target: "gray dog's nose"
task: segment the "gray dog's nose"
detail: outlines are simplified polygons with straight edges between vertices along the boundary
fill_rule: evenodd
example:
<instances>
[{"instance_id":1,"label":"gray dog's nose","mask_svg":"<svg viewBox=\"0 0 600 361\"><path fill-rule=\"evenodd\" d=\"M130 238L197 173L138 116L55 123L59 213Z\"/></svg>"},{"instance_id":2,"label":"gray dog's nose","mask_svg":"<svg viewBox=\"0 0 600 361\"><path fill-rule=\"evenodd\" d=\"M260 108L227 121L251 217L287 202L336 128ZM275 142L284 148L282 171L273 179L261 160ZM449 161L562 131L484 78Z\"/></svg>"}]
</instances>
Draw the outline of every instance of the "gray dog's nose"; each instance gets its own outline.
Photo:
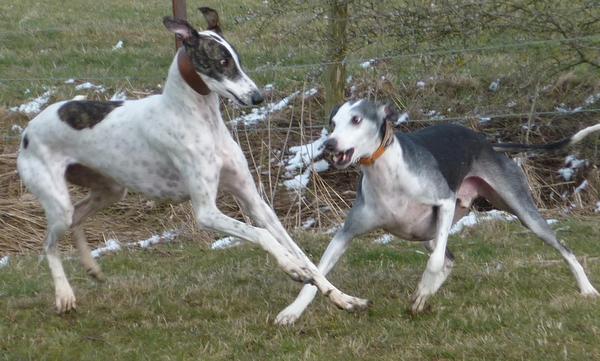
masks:
<instances>
[{"instance_id":1,"label":"gray dog's nose","mask_svg":"<svg viewBox=\"0 0 600 361\"><path fill-rule=\"evenodd\" d=\"M325 151L329 152L333 152L336 150L337 146L337 140L333 138L330 138L324 143Z\"/></svg>"},{"instance_id":2,"label":"gray dog's nose","mask_svg":"<svg viewBox=\"0 0 600 361\"><path fill-rule=\"evenodd\" d=\"M255 91L251 96L252 105L257 105L263 102L264 99L262 95L259 91Z\"/></svg>"}]
</instances>

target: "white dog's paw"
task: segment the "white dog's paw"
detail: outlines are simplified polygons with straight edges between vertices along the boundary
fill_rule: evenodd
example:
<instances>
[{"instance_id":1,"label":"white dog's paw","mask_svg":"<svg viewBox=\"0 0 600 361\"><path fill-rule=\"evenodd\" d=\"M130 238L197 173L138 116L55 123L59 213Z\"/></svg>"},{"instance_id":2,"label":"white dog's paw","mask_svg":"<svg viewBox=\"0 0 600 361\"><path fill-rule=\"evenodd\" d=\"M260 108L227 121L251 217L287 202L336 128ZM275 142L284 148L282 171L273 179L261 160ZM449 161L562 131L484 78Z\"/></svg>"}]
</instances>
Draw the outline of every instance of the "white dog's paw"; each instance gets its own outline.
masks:
<instances>
[{"instance_id":1,"label":"white dog's paw","mask_svg":"<svg viewBox=\"0 0 600 361\"><path fill-rule=\"evenodd\" d=\"M288 326L294 324L300 317L304 310L298 307L296 307L293 303L283 310L278 314L275 320L275 324L282 326Z\"/></svg>"},{"instance_id":2,"label":"white dog's paw","mask_svg":"<svg viewBox=\"0 0 600 361\"><path fill-rule=\"evenodd\" d=\"M60 314L68 312L76 309L76 299L72 289L70 287L68 288L57 289L55 297L56 305L57 312Z\"/></svg>"},{"instance_id":3,"label":"white dog's paw","mask_svg":"<svg viewBox=\"0 0 600 361\"><path fill-rule=\"evenodd\" d=\"M364 310L368 308L372 303L370 300L355 297L345 294L338 290L334 290L328 294L331 301L339 308L349 312L354 312Z\"/></svg>"},{"instance_id":4,"label":"white dog's paw","mask_svg":"<svg viewBox=\"0 0 600 361\"><path fill-rule=\"evenodd\" d=\"M582 289L581 291L581 295L585 297L592 298L596 298L600 297L600 294L593 286L589 285L590 286L585 289Z\"/></svg>"}]
</instances>

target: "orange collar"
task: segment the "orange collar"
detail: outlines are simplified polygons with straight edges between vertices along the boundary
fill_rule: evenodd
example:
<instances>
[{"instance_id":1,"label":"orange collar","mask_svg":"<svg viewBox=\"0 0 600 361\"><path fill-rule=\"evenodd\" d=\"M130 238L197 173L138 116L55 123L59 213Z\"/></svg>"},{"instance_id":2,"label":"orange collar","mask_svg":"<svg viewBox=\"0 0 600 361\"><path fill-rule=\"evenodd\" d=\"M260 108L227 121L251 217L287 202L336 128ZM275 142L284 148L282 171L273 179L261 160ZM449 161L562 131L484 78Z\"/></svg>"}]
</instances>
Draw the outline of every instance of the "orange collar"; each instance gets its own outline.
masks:
<instances>
[{"instance_id":1,"label":"orange collar","mask_svg":"<svg viewBox=\"0 0 600 361\"><path fill-rule=\"evenodd\" d=\"M382 156L388 147L393 143L394 139L394 128L391 122L386 122L386 127L384 135L381 143L377 150L369 157L364 157L359 159L359 164L366 166L370 166L374 164L377 159Z\"/></svg>"},{"instance_id":2,"label":"orange collar","mask_svg":"<svg viewBox=\"0 0 600 361\"><path fill-rule=\"evenodd\" d=\"M181 47L177 54L177 63L179 71L181 75L184 80L193 90L202 95L208 95L210 92L210 90L205 83L197 73L194 67L191 59L189 55L186 51L184 47Z\"/></svg>"}]
</instances>

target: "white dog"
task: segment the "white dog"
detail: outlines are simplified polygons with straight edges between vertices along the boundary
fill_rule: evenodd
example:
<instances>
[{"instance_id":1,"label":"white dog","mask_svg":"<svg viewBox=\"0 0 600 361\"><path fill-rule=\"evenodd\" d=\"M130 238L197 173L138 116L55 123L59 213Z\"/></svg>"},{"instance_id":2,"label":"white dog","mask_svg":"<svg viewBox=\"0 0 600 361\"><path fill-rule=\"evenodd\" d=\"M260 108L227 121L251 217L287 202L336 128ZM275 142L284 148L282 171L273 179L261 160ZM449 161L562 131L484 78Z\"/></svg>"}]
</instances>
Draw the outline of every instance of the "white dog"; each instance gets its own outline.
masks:
<instances>
[{"instance_id":1,"label":"white dog","mask_svg":"<svg viewBox=\"0 0 600 361\"><path fill-rule=\"evenodd\" d=\"M66 101L51 105L30 122L23 134L17 164L20 176L30 191L37 196L45 211L48 223L48 233L45 244L47 257L55 286L57 311L64 312L75 308L75 296L64 272L57 250L57 243L71 227L84 266L93 277L101 278L101 270L91 256L81 225L88 216L121 199L126 189L142 193L150 197L183 201L190 199L198 222L201 227L226 233L258 244L273 256L279 264L293 279L314 284L339 307L350 311L367 307L368 301L346 295L333 286L307 258L286 232L273 211L261 198L256 188L243 153L224 125L219 108L219 94L244 106L261 103L262 97L255 84L243 71L237 53L221 34L217 12L208 8L200 8L208 22L208 31L198 32L184 20L165 17L164 25L184 43L170 67L163 94L126 102ZM217 209L215 202L219 188L233 194L259 227L249 225L226 216ZM67 182L90 188L89 195L74 206L69 196Z\"/></svg>"}]
</instances>

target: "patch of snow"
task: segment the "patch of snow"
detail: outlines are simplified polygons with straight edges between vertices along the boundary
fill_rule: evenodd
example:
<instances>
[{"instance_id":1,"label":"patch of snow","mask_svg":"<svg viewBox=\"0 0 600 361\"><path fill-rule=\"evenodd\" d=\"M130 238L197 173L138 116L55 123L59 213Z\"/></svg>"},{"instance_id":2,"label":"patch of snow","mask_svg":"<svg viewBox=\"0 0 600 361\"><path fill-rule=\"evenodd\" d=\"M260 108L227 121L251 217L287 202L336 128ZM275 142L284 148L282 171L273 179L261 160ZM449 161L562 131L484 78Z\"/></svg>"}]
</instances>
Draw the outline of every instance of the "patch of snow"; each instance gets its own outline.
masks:
<instances>
[{"instance_id":1,"label":"patch of snow","mask_svg":"<svg viewBox=\"0 0 600 361\"><path fill-rule=\"evenodd\" d=\"M304 229L308 229L313 227L316 223L316 220L314 218L310 217L304 222L303 223L301 227Z\"/></svg>"},{"instance_id":2,"label":"patch of snow","mask_svg":"<svg viewBox=\"0 0 600 361\"><path fill-rule=\"evenodd\" d=\"M382 245L386 245L390 243L394 238L394 236L388 233L376 238L373 242L373 243Z\"/></svg>"},{"instance_id":3,"label":"patch of snow","mask_svg":"<svg viewBox=\"0 0 600 361\"><path fill-rule=\"evenodd\" d=\"M104 247L100 247L96 249L91 251L91 253L92 257L96 258L106 253L115 252L121 250L121 246L119 242L118 241L113 239L110 239L105 242L105 246Z\"/></svg>"},{"instance_id":4,"label":"patch of snow","mask_svg":"<svg viewBox=\"0 0 600 361\"><path fill-rule=\"evenodd\" d=\"M73 78L71 78L69 79L65 81L64 80L64 84L73 84L75 83L75 79Z\"/></svg>"},{"instance_id":5,"label":"patch of snow","mask_svg":"<svg viewBox=\"0 0 600 361\"><path fill-rule=\"evenodd\" d=\"M587 180L584 180L574 191L575 194L581 192L587 188L589 184Z\"/></svg>"},{"instance_id":6,"label":"patch of snow","mask_svg":"<svg viewBox=\"0 0 600 361\"><path fill-rule=\"evenodd\" d=\"M147 248L154 245L161 243L167 243L173 240L177 236L179 235L179 231L173 230L169 231L166 231L159 235L154 235L147 239L138 241L124 243L122 244L114 239L110 239L106 241L105 246L97 248L91 252L92 257L96 258L106 253L112 252L116 252L120 250L124 247L134 247Z\"/></svg>"},{"instance_id":7,"label":"patch of snow","mask_svg":"<svg viewBox=\"0 0 600 361\"><path fill-rule=\"evenodd\" d=\"M593 95L592 95L585 99L584 104L586 106L592 105L598 101L600 100L600 93L598 93Z\"/></svg>"},{"instance_id":8,"label":"patch of snow","mask_svg":"<svg viewBox=\"0 0 600 361\"><path fill-rule=\"evenodd\" d=\"M263 89L265 90L263 91L269 92L274 90L274 85L272 84L266 84Z\"/></svg>"},{"instance_id":9,"label":"patch of snow","mask_svg":"<svg viewBox=\"0 0 600 361\"><path fill-rule=\"evenodd\" d=\"M123 101L127 100L127 96L125 92L123 91L117 91L111 98L110 100L113 101Z\"/></svg>"},{"instance_id":10,"label":"patch of snow","mask_svg":"<svg viewBox=\"0 0 600 361\"><path fill-rule=\"evenodd\" d=\"M119 40L113 47L112 49L113 51L118 50L123 48L124 44L122 40Z\"/></svg>"},{"instance_id":11,"label":"patch of snow","mask_svg":"<svg viewBox=\"0 0 600 361\"><path fill-rule=\"evenodd\" d=\"M329 167L329 163L324 159L314 162L322 153L324 149L324 143L326 142L328 135L327 129L323 128L320 137L311 143L299 146L290 147L288 150L292 154L285 162L286 177L293 177L284 181L283 185L290 190L300 190L304 188L308 185L312 171L319 172L326 171ZM303 173L295 175L296 171L305 169Z\"/></svg>"},{"instance_id":12,"label":"patch of snow","mask_svg":"<svg viewBox=\"0 0 600 361\"><path fill-rule=\"evenodd\" d=\"M596 204L596 209L595 207L594 212L599 213L600 213L600 202L599 200Z\"/></svg>"},{"instance_id":13,"label":"patch of snow","mask_svg":"<svg viewBox=\"0 0 600 361\"><path fill-rule=\"evenodd\" d=\"M86 95L77 95L73 97L72 100L76 101L80 101L88 99Z\"/></svg>"},{"instance_id":14,"label":"patch of snow","mask_svg":"<svg viewBox=\"0 0 600 361\"><path fill-rule=\"evenodd\" d=\"M265 120L269 114L281 111L289 105L293 99L297 97L301 94L306 98L312 97L319 92L316 88L313 88L308 90L303 93L299 91L295 92L276 103L270 103L262 107L258 108L253 108L251 112L231 120L231 123L235 125L235 124L242 123L246 125L252 125L256 124L261 121Z\"/></svg>"},{"instance_id":15,"label":"patch of snow","mask_svg":"<svg viewBox=\"0 0 600 361\"><path fill-rule=\"evenodd\" d=\"M490 122L491 121L491 117L480 117L479 121L480 121L481 124L486 124Z\"/></svg>"},{"instance_id":16,"label":"patch of snow","mask_svg":"<svg viewBox=\"0 0 600 361\"><path fill-rule=\"evenodd\" d=\"M471 228L483 222L494 221L494 220L499 221L511 222L519 219L514 215L504 211L496 210L491 210L486 212L481 213L471 212L462 218L451 227L449 234L452 235L457 234L461 232L466 228ZM558 223L557 219L549 219L545 221L550 225Z\"/></svg>"},{"instance_id":17,"label":"patch of snow","mask_svg":"<svg viewBox=\"0 0 600 361\"><path fill-rule=\"evenodd\" d=\"M299 146L294 146L289 148L288 151L293 154L286 162L285 170L291 171L303 168L312 163L314 159L320 156L324 149L324 144L328 137L328 130L324 127L319 138L311 143Z\"/></svg>"},{"instance_id":18,"label":"patch of snow","mask_svg":"<svg viewBox=\"0 0 600 361\"><path fill-rule=\"evenodd\" d=\"M499 89L500 85L500 79L495 79L497 80L492 81L488 88L490 91L495 92Z\"/></svg>"},{"instance_id":19,"label":"patch of snow","mask_svg":"<svg viewBox=\"0 0 600 361\"><path fill-rule=\"evenodd\" d=\"M516 106L517 104L517 102L513 100L509 101L506 105L508 108L512 108Z\"/></svg>"},{"instance_id":20,"label":"patch of snow","mask_svg":"<svg viewBox=\"0 0 600 361\"><path fill-rule=\"evenodd\" d=\"M480 213L471 212L462 218L451 227L449 234L452 235L460 233L465 228L469 228L473 227L482 222L487 221L495 220L508 221L513 221L517 219L517 217L504 211L492 210L491 211Z\"/></svg>"},{"instance_id":21,"label":"patch of snow","mask_svg":"<svg viewBox=\"0 0 600 361\"><path fill-rule=\"evenodd\" d=\"M571 168L560 168L558 171L558 172L562 178L566 181L570 181L575 173L575 170Z\"/></svg>"},{"instance_id":22,"label":"patch of snow","mask_svg":"<svg viewBox=\"0 0 600 361\"><path fill-rule=\"evenodd\" d=\"M40 96L27 103L23 104L19 106L11 107L10 110L14 112L19 112L24 113L28 115L34 115L40 112L43 106L47 104L51 96L53 95L54 91L53 89L48 89Z\"/></svg>"},{"instance_id":23,"label":"patch of snow","mask_svg":"<svg viewBox=\"0 0 600 361\"><path fill-rule=\"evenodd\" d=\"M423 81L418 81L416 84L417 88L423 89L424 87L425 89L426 83Z\"/></svg>"},{"instance_id":24,"label":"patch of snow","mask_svg":"<svg viewBox=\"0 0 600 361\"><path fill-rule=\"evenodd\" d=\"M103 93L107 90L101 85L97 85L90 82L85 82L81 84L80 84L75 87L75 90L79 91L82 90L95 90L101 93Z\"/></svg>"},{"instance_id":25,"label":"patch of snow","mask_svg":"<svg viewBox=\"0 0 600 361\"><path fill-rule=\"evenodd\" d=\"M312 171L310 167L300 174L295 176L291 179L283 181L283 184L287 189L299 191L306 188L310 179Z\"/></svg>"},{"instance_id":26,"label":"patch of snow","mask_svg":"<svg viewBox=\"0 0 600 361\"><path fill-rule=\"evenodd\" d=\"M15 133L20 134L22 133L24 129L19 125L17 124L13 124L11 127L11 131Z\"/></svg>"},{"instance_id":27,"label":"patch of snow","mask_svg":"<svg viewBox=\"0 0 600 361\"><path fill-rule=\"evenodd\" d=\"M576 156L572 155L568 155L565 159L565 163L566 167L558 169L558 172L562 177L565 181L570 181L578 170L585 167L589 164L589 160L579 160Z\"/></svg>"},{"instance_id":28,"label":"patch of snow","mask_svg":"<svg viewBox=\"0 0 600 361\"><path fill-rule=\"evenodd\" d=\"M375 66L376 61L375 59L371 59L369 60L364 62L358 65L362 68L365 69L371 68L374 64Z\"/></svg>"},{"instance_id":29,"label":"patch of snow","mask_svg":"<svg viewBox=\"0 0 600 361\"><path fill-rule=\"evenodd\" d=\"M573 155L570 155L565 158L565 164L571 168L576 169L582 168L588 165L588 160L581 160L577 158L577 157Z\"/></svg>"},{"instance_id":30,"label":"patch of snow","mask_svg":"<svg viewBox=\"0 0 600 361\"><path fill-rule=\"evenodd\" d=\"M235 237L229 236L219 239L212 243L211 248L211 249L216 250L220 250L234 247L239 245L243 243L244 242L240 239Z\"/></svg>"},{"instance_id":31,"label":"patch of snow","mask_svg":"<svg viewBox=\"0 0 600 361\"><path fill-rule=\"evenodd\" d=\"M312 164L313 170L318 173L323 172L328 170L330 165L328 164L330 163L323 159L320 160Z\"/></svg>"},{"instance_id":32,"label":"patch of snow","mask_svg":"<svg viewBox=\"0 0 600 361\"><path fill-rule=\"evenodd\" d=\"M431 110L425 114L427 115L425 116L429 116L431 120L441 120L445 119L445 116L435 110Z\"/></svg>"},{"instance_id":33,"label":"patch of snow","mask_svg":"<svg viewBox=\"0 0 600 361\"><path fill-rule=\"evenodd\" d=\"M346 79L346 83L348 84L352 83L353 79L352 75L349 75Z\"/></svg>"},{"instance_id":34,"label":"patch of snow","mask_svg":"<svg viewBox=\"0 0 600 361\"><path fill-rule=\"evenodd\" d=\"M143 248L147 248L151 246L155 245L159 243L167 243L173 240L180 232L174 231L166 231L159 235L154 235L147 239L131 243L128 243L128 246L134 245Z\"/></svg>"},{"instance_id":35,"label":"patch of snow","mask_svg":"<svg viewBox=\"0 0 600 361\"><path fill-rule=\"evenodd\" d=\"M10 261L10 257L9 256L5 256L1 258L0 259L0 268L3 268L8 266Z\"/></svg>"},{"instance_id":36,"label":"patch of snow","mask_svg":"<svg viewBox=\"0 0 600 361\"><path fill-rule=\"evenodd\" d=\"M394 124L397 125L408 122L409 120L409 113L407 112L403 112L398 118Z\"/></svg>"}]
</instances>

